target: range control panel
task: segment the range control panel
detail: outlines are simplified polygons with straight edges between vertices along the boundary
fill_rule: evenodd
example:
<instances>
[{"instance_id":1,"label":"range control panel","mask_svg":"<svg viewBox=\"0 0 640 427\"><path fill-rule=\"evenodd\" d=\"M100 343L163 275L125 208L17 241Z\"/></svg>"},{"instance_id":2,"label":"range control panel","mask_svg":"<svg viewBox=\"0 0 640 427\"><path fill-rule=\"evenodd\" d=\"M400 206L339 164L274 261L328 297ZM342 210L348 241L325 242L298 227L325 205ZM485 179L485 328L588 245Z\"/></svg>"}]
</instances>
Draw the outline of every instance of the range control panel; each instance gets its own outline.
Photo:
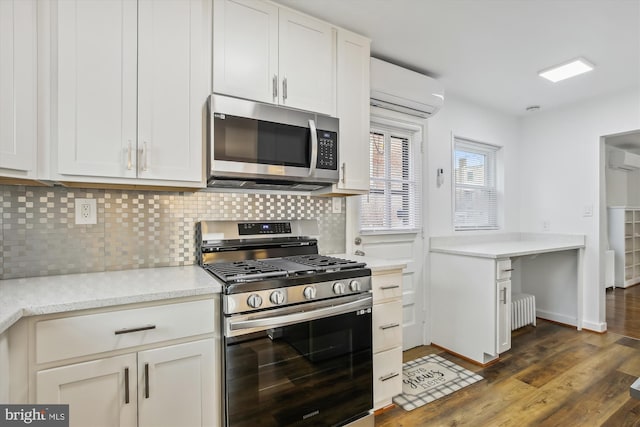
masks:
<instances>
[{"instance_id":1,"label":"range control panel","mask_svg":"<svg viewBox=\"0 0 640 427\"><path fill-rule=\"evenodd\" d=\"M319 130L317 131L318 141L318 154L316 167L319 169L337 170L337 133L331 131Z\"/></svg>"},{"instance_id":2,"label":"range control panel","mask_svg":"<svg viewBox=\"0 0 640 427\"><path fill-rule=\"evenodd\" d=\"M242 223L238 224L238 235L248 235L271 234L292 234L291 223L289 222L252 222L250 223Z\"/></svg>"}]
</instances>

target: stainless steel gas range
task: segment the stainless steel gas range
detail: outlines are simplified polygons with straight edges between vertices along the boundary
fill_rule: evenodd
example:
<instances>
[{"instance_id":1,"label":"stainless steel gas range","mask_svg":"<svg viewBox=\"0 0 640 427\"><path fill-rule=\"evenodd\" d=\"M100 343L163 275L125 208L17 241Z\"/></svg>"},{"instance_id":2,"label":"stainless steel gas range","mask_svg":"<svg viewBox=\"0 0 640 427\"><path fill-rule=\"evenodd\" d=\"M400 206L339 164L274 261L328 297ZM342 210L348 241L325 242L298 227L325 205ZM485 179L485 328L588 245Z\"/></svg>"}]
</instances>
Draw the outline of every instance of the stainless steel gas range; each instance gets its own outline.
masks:
<instances>
[{"instance_id":1,"label":"stainless steel gas range","mask_svg":"<svg viewBox=\"0 0 640 427\"><path fill-rule=\"evenodd\" d=\"M346 425L373 426L373 416L369 413L373 406L371 314L372 310L371 273L364 263L319 255L317 245L318 225L314 220L293 220L289 221L254 221L250 222L212 221L200 222L198 235L200 264L222 284L223 371L224 415L225 426L341 426Z\"/></svg>"}]
</instances>

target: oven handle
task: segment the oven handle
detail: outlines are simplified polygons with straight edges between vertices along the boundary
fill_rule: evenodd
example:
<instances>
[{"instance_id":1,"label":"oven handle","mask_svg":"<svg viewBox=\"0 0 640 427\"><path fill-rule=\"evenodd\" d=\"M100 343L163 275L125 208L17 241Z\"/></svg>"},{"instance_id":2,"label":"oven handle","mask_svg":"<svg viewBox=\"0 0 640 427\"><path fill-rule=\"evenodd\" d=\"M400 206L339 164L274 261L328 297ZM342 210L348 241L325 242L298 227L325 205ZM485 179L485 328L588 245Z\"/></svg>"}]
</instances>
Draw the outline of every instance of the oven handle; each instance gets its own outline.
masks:
<instances>
[{"instance_id":1,"label":"oven handle","mask_svg":"<svg viewBox=\"0 0 640 427\"><path fill-rule=\"evenodd\" d=\"M260 328L280 327L298 323L350 312L356 310L362 310L371 309L372 305L372 298L369 294L366 298L330 307L316 309L309 311L290 314L279 316L256 319L235 321L231 320L229 324L230 331L235 331L247 329Z\"/></svg>"}]
</instances>

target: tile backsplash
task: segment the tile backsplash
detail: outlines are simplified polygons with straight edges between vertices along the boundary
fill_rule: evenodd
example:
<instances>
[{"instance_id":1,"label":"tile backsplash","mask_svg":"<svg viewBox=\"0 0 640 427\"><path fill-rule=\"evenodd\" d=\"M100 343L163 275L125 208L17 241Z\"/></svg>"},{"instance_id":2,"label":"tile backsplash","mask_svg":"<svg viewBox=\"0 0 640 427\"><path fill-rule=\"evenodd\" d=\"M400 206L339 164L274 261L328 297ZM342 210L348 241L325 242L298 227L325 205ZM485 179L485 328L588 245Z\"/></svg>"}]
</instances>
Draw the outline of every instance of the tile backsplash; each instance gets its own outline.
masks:
<instances>
[{"instance_id":1,"label":"tile backsplash","mask_svg":"<svg viewBox=\"0 0 640 427\"><path fill-rule=\"evenodd\" d=\"M0 186L0 279L151 267L196 264L196 223L202 220L238 220L318 219L319 225L319 252L324 253L339 253L345 250L345 201L341 200L343 213L332 213L332 198L282 194L247 194L200 192L195 193L124 190L101 190L49 187ZM97 202L97 225L75 225L75 198L95 198Z\"/></svg>"}]
</instances>

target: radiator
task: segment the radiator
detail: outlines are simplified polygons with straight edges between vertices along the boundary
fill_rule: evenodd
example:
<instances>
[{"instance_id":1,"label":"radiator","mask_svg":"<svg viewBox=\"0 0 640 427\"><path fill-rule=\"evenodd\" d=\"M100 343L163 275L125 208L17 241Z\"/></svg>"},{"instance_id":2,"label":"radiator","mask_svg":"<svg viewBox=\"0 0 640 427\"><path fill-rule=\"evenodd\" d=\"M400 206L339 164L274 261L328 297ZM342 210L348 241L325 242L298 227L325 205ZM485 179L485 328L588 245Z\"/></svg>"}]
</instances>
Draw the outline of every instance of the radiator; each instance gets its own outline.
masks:
<instances>
[{"instance_id":1,"label":"radiator","mask_svg":"<svg viewBox=\"0 0 640 427\"><path fill-rule=\"evenodd\" d=\"M529 324L536 326L536 319L535 296L527 294L512 294L511 326L511 330L515 330Z\"/></svg>"}]
</instances>

